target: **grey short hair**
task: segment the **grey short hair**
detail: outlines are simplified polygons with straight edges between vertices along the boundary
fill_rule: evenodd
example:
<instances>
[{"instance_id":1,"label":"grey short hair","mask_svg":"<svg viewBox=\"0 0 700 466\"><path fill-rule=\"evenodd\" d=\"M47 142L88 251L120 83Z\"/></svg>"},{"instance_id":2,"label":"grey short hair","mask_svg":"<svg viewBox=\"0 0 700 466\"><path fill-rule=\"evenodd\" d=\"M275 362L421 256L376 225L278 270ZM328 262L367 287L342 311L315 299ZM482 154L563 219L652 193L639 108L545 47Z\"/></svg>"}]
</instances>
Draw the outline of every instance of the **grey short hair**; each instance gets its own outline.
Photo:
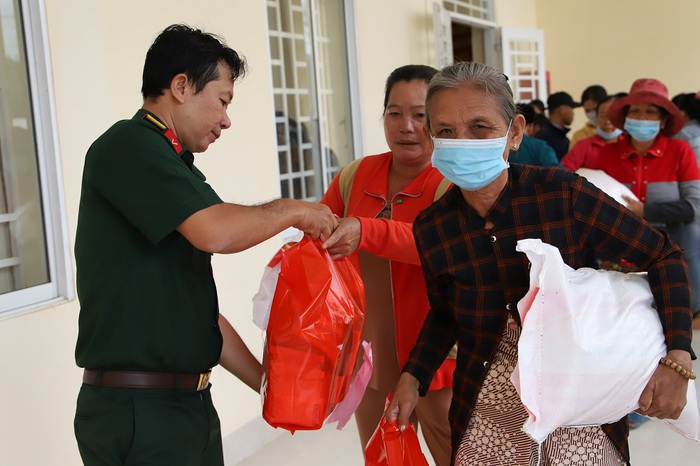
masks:
<instances>
[{"instance_id":1,"label":"grey short hair","mask_svg":"<svg viewBox=\"0 0 700 466\"><path fill-rule=\"evenodd\" d=\"M510 122L517 113L512 90L509 85L507 76L492 67L480 63L470 62L457 62L442 69L431 79L426 96L426 114L429 115L429 101L439 91L445 89L455 89L467 82L497 99L500 111L506 123ZM430 128L430 121L428 116L428 128Z\"/></svg>"}]
</instances>

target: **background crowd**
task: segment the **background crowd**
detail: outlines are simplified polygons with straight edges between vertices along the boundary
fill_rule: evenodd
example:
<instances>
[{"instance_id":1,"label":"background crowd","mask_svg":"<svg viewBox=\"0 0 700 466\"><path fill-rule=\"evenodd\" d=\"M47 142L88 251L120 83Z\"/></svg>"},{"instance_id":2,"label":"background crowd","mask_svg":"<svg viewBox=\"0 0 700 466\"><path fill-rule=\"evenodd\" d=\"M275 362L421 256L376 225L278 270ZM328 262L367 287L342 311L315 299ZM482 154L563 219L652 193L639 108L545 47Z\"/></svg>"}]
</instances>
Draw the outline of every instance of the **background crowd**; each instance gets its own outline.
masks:
<instances>
[{"instance_id":1,"label":"background crowd","mask_svg":"<svg viewBox=\"0 0 700 466\"><path fill-rule=\"evenodd\" d=\"M696 92L680 92L670 99L668 88L656 79L637 79L628 92L611 92L598 83L584 88L578 103L568 92L555 92L548 97L546 107L540 99L518 106L528 124L526 134L546 143L546 147L539 146L535 155L530 154L529 143L530 137L526 136L518 152L511 152L510 162L547 166L556 164L551 156L553 152L559 165L568 170L590 169L601 170L630 189L636 198L626 197L626 206L657 228L666 232L684 251L690 274L694 317L693 328L700 328L700 196L700 172L698 165L700 158L700 100ZM634 265L624 260L615 262L600 256L598 263L600 267L626 271L635 270ZM575 108L583 107L586 118L585 124L570 135Z\"/></svg>"}]
</instances>

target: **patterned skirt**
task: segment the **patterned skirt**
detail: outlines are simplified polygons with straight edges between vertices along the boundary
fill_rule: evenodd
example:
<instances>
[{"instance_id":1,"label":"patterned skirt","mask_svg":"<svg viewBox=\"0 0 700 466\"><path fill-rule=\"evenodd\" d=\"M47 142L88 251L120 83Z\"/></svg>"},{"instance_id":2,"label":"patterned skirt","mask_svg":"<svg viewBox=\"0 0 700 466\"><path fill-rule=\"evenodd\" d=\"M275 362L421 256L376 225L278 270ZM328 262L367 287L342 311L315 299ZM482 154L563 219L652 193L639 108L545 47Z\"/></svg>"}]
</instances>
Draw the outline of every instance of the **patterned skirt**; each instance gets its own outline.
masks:
<instances>
[{"instance_id":1,"label":"patterned skirt","mask_svg":"<svg viewBox=\"0 0 700 466\"><path fill-rule=\"evenodd\" d=\"M541 466L559 465L576 466L614 466L626 464L619 453L600 426L591 426L579 428L557 428L540 446L523 432L522 427L528 416L510 379L511 374L517 361L517 345L520 329L514 320L510 319L480 391L474 411L458 449L455 461L456 466L516 465Z\"/></svg>"}]
</instances>

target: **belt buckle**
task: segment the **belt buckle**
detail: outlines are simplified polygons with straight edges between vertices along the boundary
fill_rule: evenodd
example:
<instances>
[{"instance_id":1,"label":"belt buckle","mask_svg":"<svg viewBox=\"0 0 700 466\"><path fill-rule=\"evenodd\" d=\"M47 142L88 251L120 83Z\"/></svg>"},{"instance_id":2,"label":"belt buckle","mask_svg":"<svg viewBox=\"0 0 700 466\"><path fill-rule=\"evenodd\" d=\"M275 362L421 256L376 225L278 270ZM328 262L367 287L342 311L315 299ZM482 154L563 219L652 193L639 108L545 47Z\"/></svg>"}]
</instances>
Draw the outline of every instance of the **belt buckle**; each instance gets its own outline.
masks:
<instances>
[{"instance_id":1,"label":"belt buckle","mask_svg":"<svg viewBox=\"0 0 700 466\"><path fill-rule=\"evenodd\" d=\"M211 375L211 371L207 371L209 372L201 373L199 375L199 380L197 386L197 391L201 391L207 388L208 386Z\"/></svg>"}]
</instances>

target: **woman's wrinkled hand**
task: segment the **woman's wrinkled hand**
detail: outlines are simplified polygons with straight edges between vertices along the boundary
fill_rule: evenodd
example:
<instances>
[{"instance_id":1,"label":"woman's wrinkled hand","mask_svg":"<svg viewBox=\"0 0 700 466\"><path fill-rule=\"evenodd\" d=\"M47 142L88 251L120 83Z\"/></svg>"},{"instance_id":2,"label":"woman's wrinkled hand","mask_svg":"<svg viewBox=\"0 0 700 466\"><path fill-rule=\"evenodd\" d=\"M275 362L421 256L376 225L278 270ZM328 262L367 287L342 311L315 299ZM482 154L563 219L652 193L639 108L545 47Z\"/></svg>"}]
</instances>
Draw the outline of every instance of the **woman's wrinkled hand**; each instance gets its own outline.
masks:
<instances>
[{"instance_id":1,"label":"woman's wrinkled hand","mask_svg":"<svg viewBox=\"0 0 700 466\"><path fill-rule=\"evenodd\" d=\"M626 207L633 212L643 218L644 216L644 204L637 200L623 194L622 197L627 203Z\"/></svg>"},{"instance_id":2,"label":"woman's wrinkled hand","mask_svg":"<svg viewBox=\"0 0 700 466\"><path fill-rule=\"evenodd\" d=\"M387 421L393 422L397 422L401 432L408 426L410 417L418 401L419 395L419 382L415 377L408 373L402 373L396 386L391 400L384 413Z\"/></svg>"},{"instance_id":3,"label":"woman's wrinkled hand","mask_svg":"<svg viewBox=\"0 0 700 466\"><path fill-rule=\"evenodd\" d=\"M637 412L644 415L661 419L678 419L687 402L686 393L687 395L688 380L672 369L664 365L659 365L640 397L639 402L640 406ZM692 369L692 361L689 353L681 350L673 350L668 353L668 358L685 368Z\"/></svg>"}]
</instances>

